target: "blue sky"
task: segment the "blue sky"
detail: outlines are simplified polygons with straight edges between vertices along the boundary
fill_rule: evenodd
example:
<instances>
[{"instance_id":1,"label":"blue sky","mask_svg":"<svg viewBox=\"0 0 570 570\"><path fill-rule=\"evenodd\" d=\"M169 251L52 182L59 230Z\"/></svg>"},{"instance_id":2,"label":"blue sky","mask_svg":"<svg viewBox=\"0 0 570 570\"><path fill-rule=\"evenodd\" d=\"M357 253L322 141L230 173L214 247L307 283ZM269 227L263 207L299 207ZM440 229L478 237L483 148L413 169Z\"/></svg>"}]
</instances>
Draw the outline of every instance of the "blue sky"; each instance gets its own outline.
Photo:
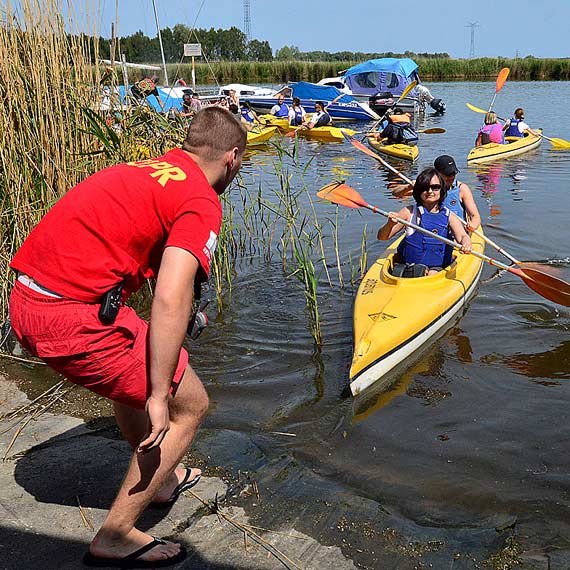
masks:
<instances>
[{"instance_id":1,"label":"blue sky","mask_svg":"<svg viewBox=\"0 0 570 570\"><path fill-rule=\"evenodd\" d=\"M570 0L481 0L477 2L461 0L361 0L355 3L337 0L306 0L297 3L280 0L251 0L252 37L268 41L274 50L286 45L295 45L303 50L382 52L386 51L447 52L453 57L468 57L470 50L470 29L465 26L472 21L479 24L475 31L475 55L483 56L523 57L530 54L539 57L569 57L568 31L570 27ZM156 0L161 27L172 27L177 23L204 28L244 27L242 0ZM148 36L157 34L151 0L119 0L119 33L127 36L141 29ZM115 17L115 0L72 1L77 15L85 15L88 6L95 8L101 35L109 37L111 24Z\"/></svg>"}]
</instances>

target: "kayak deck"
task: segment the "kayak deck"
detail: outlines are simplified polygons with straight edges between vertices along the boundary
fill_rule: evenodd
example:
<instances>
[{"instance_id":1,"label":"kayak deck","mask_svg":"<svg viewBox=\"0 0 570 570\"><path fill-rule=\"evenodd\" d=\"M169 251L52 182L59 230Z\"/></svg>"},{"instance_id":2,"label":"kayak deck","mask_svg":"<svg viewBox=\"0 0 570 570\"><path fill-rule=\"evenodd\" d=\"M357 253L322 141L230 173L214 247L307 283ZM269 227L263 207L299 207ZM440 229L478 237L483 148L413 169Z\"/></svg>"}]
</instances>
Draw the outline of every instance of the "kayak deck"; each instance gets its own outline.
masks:
<instances>
[{"instance_id":1,"label":"kayak deck","mask_svg":"<svg viewBox=\"0 0 570 570\"><path fill-rule=\"evenodd\" d=\"M253 146L258 144L262 144L268 141L278 130L277 126L272 126L268 127L265 127L247 132L247 146Z\"/></svg>"},{"instance_id":2,"label":"kayak deck","mask_svg":"<svg viewBox=\"0 0 570 570\"><path fill-rule=\"evenodd\" d=\"M456 315L464 309L466 302L474 292L482 269L482 260L472 255L464 255L454 252L454 261L450 266L435 275L417 278L398 278L391 275L394 254L402 237L394 242L370 268L363 279L356 296L354 308L354 353L349 375L351 391L355 395L379 380L403 360L422 347ZM483 253L485 241L480 237L472 234L473 250Z\"/></svg>"},{"instance_id":3,"label":"kayak deck","mask_svg":"<svg viewBox=\"0 0 570 570\"><path fill-rule=\"evenodd\" d=\"M471 163L481 163L501 159L512 157L527 152L536 148L541 144L542 137L528 134L523 137L506 137L507 143L505 144L491 143L474 148L468 153L467 161ZM537 132L542 132L539 128Z\"/></svg>"},{"instance_id":4,"label":"kayak deck","mask_svg":"<svg viewBox=\"0 0 570 570\"><path fill-rule=\"evenodd\" d=\"M417 145L412 146L404 144L389 144L387 145L368 137L368 142L371 147L379 153L410 161L415 161L419 155L419 149Z\"/></svg>"}]
</instances>

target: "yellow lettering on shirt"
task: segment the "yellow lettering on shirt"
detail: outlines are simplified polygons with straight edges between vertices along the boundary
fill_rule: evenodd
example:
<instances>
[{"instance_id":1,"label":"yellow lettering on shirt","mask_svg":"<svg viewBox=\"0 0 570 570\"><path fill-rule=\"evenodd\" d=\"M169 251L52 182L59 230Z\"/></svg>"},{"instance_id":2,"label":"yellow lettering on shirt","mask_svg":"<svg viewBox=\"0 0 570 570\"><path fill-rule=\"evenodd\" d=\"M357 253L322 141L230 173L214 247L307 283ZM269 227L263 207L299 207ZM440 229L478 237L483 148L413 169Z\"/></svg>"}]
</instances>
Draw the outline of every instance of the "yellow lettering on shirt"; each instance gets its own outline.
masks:
<instances>
[{"instance_id":1,"label":"yellow lettering on shirt","mask_svg":"<svg viewBox=\"0 0 570 570\"><path fill-rule=\"evenodd\" d=\"M185 180L187 177L186 173L180 168L163 161L159 161L158 159L151 159L147 160L127 163L129 166L133 166L139 168L150 168L155 171L150 173L150 176L154 178L158 178L158 183L164 188L168 181L172 180L176 181Z\"/></svg>"}]
</instances>

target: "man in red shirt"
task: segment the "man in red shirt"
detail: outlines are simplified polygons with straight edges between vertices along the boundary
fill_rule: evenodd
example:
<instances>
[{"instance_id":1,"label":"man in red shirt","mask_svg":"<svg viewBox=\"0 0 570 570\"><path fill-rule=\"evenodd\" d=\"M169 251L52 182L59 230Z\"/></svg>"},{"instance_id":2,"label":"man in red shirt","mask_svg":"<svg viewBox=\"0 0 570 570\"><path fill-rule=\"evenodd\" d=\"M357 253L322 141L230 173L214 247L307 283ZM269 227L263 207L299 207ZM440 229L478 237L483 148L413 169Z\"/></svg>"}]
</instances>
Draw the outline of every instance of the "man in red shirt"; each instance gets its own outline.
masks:
<instances>
[{"instance_id":1,"label":"man in red shirt","mask_svg":"<svg viewBox=\"0 0 570 570\"><path fill-rule=\"evenodd\" d=\"M246 132L228 111L212 105L196 114L182 147L156 159L117 165L94 174L65 194L34 228L10 264L18 276L10 300L10 317L14 331L23 346L70 380L112 399L117 423L134 450L133 458L113 505L84 558L86 565L101 566L103 562L128 567L147 563L152 566L175 564L187 555L181 544L158 540L134 528L136 521L152 500L154 506L170 506L183 490L198 482L200 470L177 468L208 408L208 397L201 382L188 363L188 354L182 346L192 310L194 284L208 276L222 217L219 198L238 172L246 145ZM123 302L148 278L157 278L149 325Z\"/></svg>"}]
</instances>

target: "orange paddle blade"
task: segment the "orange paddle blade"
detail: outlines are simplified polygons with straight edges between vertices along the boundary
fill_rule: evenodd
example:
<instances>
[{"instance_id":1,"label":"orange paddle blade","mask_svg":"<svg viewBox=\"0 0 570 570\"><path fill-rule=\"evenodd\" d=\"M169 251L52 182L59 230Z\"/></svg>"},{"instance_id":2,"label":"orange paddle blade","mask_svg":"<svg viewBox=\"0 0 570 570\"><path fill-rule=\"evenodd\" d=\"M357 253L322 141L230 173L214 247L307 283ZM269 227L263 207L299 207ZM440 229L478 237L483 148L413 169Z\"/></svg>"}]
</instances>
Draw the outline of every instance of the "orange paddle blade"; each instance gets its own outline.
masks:
<instances>
[{"instance_id":1,"label":"orange paddle blade","mask_svg":"<svg viewBox=\"0 0 570 570\"><path fill-rule=\"evenodd\" d=\"M297 131L300 129L298 128L292 131L287 132L284 136L289 138L293 138L297 135Z\"/></svg>"},{"instance_id":2,"label":"orange paddle blade","mask_svg":"<svg viewBox=\"0 0 570 570\"><path fill-rule=\"evenodd\" d=\"M496 89L495 93L497 93L501 90L505 83L510 72L510 69L507 67L501 69L498 75L496 82Z\"/></svg>"},{"instance_id":3,"label":"orange paddle blade","mask_svg":"<svg viewBox=\"0 0 570 570\"><path fill-rule=\"evenodd\" d=\"M541 296L563 306L570 307L570 284L563 280L528 266L521 268L510 268L509 271L519 276L524 281L526 285Z\"/></svg>"},{"instance_id":4,"label":"orange paddle blade","mask_svg":"<svg viewBox=\"0 0 570 570\"><path fill-rule=\"evenodd\" d=\"M344 137L347 141L360 150L365 153L377 160L381 161L381 158L377 154L364 144L348 134L343 130L341 129Z\"/></svg>"},{"instance_id":5,"label":"orange paddle blade","mask_svg":"<svg viewBox=\"0 0 570 570\"><path fill-rule=\"evenodd\" d=\"M343 183L333 183L323 187L320 191L317 192L317 196L330 202L352 208L358 208L362 206L366 206L366 203L358 192L350 187Z\"/></svg>"}]
</instances>

